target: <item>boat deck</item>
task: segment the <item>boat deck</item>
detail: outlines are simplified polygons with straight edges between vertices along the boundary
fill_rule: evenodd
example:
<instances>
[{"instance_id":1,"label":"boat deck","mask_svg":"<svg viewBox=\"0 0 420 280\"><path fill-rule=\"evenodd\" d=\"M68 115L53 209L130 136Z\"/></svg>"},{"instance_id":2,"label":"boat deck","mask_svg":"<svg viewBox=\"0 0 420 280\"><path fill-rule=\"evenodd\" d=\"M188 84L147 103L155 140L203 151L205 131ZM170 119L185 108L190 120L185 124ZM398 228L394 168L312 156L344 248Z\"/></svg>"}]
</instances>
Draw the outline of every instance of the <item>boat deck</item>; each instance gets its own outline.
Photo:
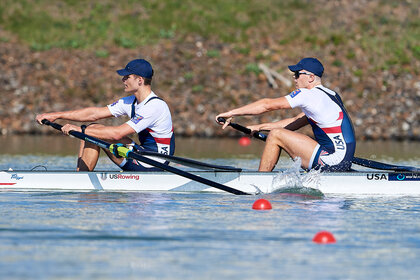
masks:
<instances>
[{"instance_id":1,"label":"boat deck","mask_svg":"<svg viewBox=\"0 0 420 280\"><path fill-rule=\"evenodd\" d=\"M393 172L371 171L340 172L328 173L301 173L297 176L291 173L246 171L239 172L225 171L190 171L195 175L209 180L250 194L257 194L259 189L262 193L269 193L285 187L307 187L317 189L326 194L379 194L402 195L420 195L420 172ZM64 171L0 171L0 190L58 190L91 191L97 190L112 191L163 191L186 192L222 192L224 191L169 172L126 172L106 171L86 172Z\"/></svg>"}]
</instances>

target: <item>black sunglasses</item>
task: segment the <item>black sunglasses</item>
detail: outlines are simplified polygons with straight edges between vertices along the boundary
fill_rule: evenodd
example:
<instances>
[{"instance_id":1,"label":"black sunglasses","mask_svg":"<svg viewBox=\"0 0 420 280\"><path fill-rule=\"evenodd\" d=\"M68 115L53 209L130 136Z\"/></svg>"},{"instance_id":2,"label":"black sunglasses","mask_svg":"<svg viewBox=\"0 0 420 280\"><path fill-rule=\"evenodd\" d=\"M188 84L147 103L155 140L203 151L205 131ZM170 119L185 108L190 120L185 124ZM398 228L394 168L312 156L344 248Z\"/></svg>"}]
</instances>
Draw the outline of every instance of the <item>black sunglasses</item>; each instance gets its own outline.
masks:
<instances>
[{"instance_id":1,"label":"black sunglasses","mask_svg":"<svg viewBox=\"0 0 420 280\"><path fill-rule=\"evenodd\" d=\"M299 75L312 75L309 73L296 71L294 73L294 78L297 79L301 76Z\"/></svg>"}]
</instances>

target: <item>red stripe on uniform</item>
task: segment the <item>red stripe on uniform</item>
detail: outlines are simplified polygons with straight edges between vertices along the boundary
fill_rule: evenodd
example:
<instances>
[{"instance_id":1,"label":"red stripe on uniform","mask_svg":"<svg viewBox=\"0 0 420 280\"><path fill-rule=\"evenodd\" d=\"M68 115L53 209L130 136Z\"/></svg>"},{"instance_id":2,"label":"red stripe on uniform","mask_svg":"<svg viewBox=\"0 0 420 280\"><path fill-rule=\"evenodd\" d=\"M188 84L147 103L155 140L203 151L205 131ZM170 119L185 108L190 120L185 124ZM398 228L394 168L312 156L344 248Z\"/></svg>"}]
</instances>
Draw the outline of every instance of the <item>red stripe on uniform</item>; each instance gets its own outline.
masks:
<instances>
[{"instance_id":1,"label":"red stripe on uniform","mask_svg":"<svg viewBox=\"0 0 420 280\"><path fill-rule=\"evenodd\" d=\"M342 120L343 118L343 112L339 112L339 116L337 120Z\"/></svg>"},{"instance_id":2,"label":"red stripe on uniform","mask_svg":"<svg viewBox=\"0 0 420 280\"><path fill-rule=\"evenodd\" d=\"M171 139L172 138L154 138L157 143L162 144L170 145Z\"/></svg>"},{"instance_id":3,"label":"red stripe on uniform","mask_svg":"<svg viewBox=\"0 0 420 280\"><path fill-rule=\"evenodd\" d=\"M329 133L342 133L341 126L338 126L336 127L322 128L323 131L328 134Z\"/></svg>"},{"instance_id":4,"label":"red stripe on uniform","mask_svg":"<svg viewBox=\"0 0 420 280\"><path fill-rule=\"evenodd\" d=\"M14 185L17 183L0 183L0 185Z\"/></svg>"}]
</instances>

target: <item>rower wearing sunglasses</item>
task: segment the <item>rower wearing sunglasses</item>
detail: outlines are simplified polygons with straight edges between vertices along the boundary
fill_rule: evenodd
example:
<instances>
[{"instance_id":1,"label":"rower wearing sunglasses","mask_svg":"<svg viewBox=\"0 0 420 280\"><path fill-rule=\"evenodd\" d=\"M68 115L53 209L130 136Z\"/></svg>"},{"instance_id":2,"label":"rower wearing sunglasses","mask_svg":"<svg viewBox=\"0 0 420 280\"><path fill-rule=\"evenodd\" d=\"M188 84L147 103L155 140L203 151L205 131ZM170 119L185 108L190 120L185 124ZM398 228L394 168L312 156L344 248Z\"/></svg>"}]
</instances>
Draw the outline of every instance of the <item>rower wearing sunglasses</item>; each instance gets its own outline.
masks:
<instances>
[{"instance_id":1,"label":"rower wearing sunglasses","mask_svg":"<svg viewBox=\"0 0 420 280\"><path fill-rule=\"evenodd\" d=\"M296 90L285 96L277 98L265 98L250 104L217 115L216 120L221 117L226 119L225 123L218 122L226 128L234 116L249 115L257 115L275 110L284 109L300 108L303 112L294 117L271 123L266 123L248 126L253 132L260 131L270 131L268 136L259 167L259 171L272 171L277 164L282 148L294 159L300 157L303 169L320 169L324 171L345 171L350 170L356 144L353 126L349 116L339 95L334 91L323 86L321 80L325 68L317 58L304 58L295 65L288 66L289 70L294 72ZM295 131L308 124L312 126L314 138Z\"/></svg>"}]
</instances>

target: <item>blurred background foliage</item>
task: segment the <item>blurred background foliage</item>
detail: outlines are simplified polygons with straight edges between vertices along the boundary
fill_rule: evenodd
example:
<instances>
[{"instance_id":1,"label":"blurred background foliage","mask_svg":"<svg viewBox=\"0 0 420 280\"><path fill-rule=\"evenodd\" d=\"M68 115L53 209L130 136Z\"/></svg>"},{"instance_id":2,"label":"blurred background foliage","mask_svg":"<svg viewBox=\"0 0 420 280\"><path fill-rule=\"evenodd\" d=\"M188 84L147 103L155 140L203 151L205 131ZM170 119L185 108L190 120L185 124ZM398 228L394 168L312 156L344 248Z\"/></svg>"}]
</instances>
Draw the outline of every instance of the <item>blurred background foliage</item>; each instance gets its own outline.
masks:
<instances>
[{"instance_id":1,"label":"blurred background foliage","mask_svg":"<svg viewBox=\"0 0 420 280\"><path fill-rule=\"evenodd\" d=\"M150 60L156 69L153 85L172 108L177 135L198 136L226 135L226 131L219 131L214 124L214 114L266 97L277 97L294 90L293 79L287 66L307 56L318 57L326 67L323 84L344 95L345 104L353 120L360 139L420 139L419 111L420 99L420 0L277 0L120 0L1 0L0 6L0 103L9 105L0 108L0 134L17 133L38 133L40 129L33 121L33 113L85 106L96 106L114 98L121 90L121 80L114 72L134 57L142 57ZM282 75L288 83L280 82L277 89L270 87L260 67L261 63ZM293 112L282 111L255 117L254 122L268 122L292 116Z\"/></svg>"},{"instance_id":2,"label":"blurred background foliage","mask_svg":"<svg viewBox=\"0 0 420 280\"><path fill-rule=\"evenodd\" d=\"M41 51L53 48L96 49L96 56L106 57L108 53L107 49L114 46L126 48L148 45L152 46L158 44L163 39L171 39L181 43L188 36L198 36L205 40L212 40L222 43L239 44L244 52L268 36L279 45L289 45L304 44L316 50L331 46L331 54L342 53L348 61L357 57L353 46L361 47L364 52L369 53L370 62L378 69L386 69L395 64L409 66L412 59L420 59L420 22L418 1L393 1L389 0L359 1L359 5L351 5L352 1L266 0L215 0L209 1L187 0L153 0L145 1L125 0L121 1L105 0L98 1L72 0L53 1L49 0L2 0L0 8L0 25L3 32L0 40L6 42L16 35L21 43L29 45L32 50ZM340 66L345 62L340 58L333 62L335 66ZM217 57L217 51L208 54Z\"/></svg>"}]
</instances>

